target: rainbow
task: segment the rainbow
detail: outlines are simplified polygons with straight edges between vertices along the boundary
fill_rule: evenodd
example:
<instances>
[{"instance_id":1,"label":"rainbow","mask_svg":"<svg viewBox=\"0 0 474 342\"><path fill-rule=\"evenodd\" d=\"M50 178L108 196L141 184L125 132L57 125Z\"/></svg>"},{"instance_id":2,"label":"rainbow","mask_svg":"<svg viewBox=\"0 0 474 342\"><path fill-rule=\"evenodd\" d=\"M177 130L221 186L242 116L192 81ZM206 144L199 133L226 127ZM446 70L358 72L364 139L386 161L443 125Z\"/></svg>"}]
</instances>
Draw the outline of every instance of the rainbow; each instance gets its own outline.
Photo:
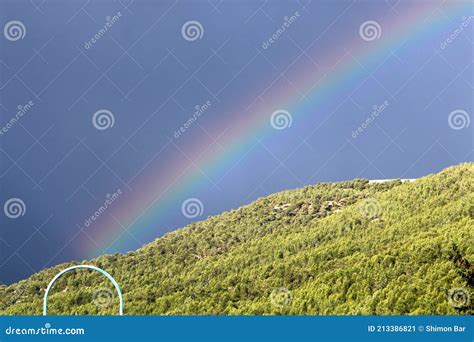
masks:
<instances>
[{"instance_id":1,"label":"rainbow","mask_svg":"<svg viewBox=\"0 0 474 342\"><path fill-rule=\"evenodd\" d=\"M395 17L394 12L376 20L382 26L382 39L368 42L361 39L358 31L351 35L348 41L338 43L344 45L354 58L347 58L334 66L335 61L341 60L340 52L328 52L316 58L318 64L328 71L326 77L315 86L315 82L321 78L320 69L310 71L307 67L299 69L297 88L311 90L307 96L308 101L299 101L299 95L291 88L276 84L272 90L270 99L251 108L252 115L225 115L227 122L215 121L215 131L230 125L233 129L219 143L225 148L216 151L207 147L208 140L195 141L186 148L186 155L199 156L199 160L195 163L177 155L175 160L164 165L155 160L133 184L133 191L127 194L110 208L114 217L131 232L141 233L149 231L150 240L155 238L153 228L170 207L181 206L182 197L186 198L202 189L202 172L214 179L221 175L251 148L257 138L261 139L279 133L270 126L270 116L276 109L284 109L289 111L293 117L293 121L299 121L314 112L314 108L322 109L339 94L364 78L366 71L359 63L369 66L379 62L388 51L400 48L404 50L413 49L418 41L429 39L441 39L440 34L447 34L446 27L448 23L445 16L455 17L469 14L470 9L469 2L452 2L443 8L444 14L436 10L440 3L436 1L421 2L411 6L408 11ZM87 256L94 257L103 253L111 246L120 250L127 247L122 241L121 237L124 232L117 221L105 214L96 224L97 230L94 235L96 246L86 246ZM248 105L254 98L256 93L251 93L245 98L239 100Z\"/></svg>"}]
</instances>

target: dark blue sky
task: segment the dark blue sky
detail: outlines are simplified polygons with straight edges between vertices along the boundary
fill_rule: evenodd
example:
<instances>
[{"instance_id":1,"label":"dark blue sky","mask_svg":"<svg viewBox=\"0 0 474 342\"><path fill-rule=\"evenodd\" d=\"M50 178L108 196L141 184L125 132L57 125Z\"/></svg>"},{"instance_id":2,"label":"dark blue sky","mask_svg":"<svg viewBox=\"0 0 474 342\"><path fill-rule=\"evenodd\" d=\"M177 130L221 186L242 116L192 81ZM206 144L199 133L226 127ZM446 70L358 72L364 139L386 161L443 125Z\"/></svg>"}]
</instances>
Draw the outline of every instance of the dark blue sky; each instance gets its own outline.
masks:
<instances>
[{"instance_id":1,"label":"dark blue sky","mask_svg":"<svg viewBox=\"0 0 474 342\"><path fill-rule=\"evenodd\" d=\"M0 200L3 209L0 216L0 282L9 283L63 261L80 260L104 253L123 252L137 248L168 231L242 205L264 195L323 181L338 181L356 178L416 178L465 161L472 161L473 125L473 9L468 2L386 1L184 1L51 1L1 0L0 5L0 87Z\"/></svg>"}]
</instances>

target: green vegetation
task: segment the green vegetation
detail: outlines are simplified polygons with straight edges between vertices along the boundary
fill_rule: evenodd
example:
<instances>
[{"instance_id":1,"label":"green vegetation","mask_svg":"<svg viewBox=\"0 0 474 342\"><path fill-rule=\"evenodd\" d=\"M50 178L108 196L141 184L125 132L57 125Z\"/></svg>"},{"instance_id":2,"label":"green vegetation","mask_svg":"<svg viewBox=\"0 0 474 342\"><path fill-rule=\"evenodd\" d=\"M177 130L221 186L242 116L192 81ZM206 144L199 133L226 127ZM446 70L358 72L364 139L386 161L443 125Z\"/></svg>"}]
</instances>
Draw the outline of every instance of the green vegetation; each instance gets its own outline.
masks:
<instances>
[{"instance_id":1,"label":"green vegetation","mask_svg":"<svg viewBox=\"0 0 474 342\"><path fill-rule=\"evenodd\" d=\"M181 314L254 315L315 315L462 314L474 314L474 252L473 197L474 163L451 167L438 174L428 176L413 182L393 181L371 185L367 180L322 184L284 192L260 199L251 204L175 231L134 252L123 255L108 255L84 262L105 269L118 281L124 293L126 315L177 315ZM107 295L114 288L96 272L80 270L64 275L50 293L49 314L118 314L118 296L109 301ZM58 272L75 263L67 263L42 271L19 283L0 287L0 314L8 315L27 314L41 315L43 294L48 283Z\"/></svg>"}]
</instances>

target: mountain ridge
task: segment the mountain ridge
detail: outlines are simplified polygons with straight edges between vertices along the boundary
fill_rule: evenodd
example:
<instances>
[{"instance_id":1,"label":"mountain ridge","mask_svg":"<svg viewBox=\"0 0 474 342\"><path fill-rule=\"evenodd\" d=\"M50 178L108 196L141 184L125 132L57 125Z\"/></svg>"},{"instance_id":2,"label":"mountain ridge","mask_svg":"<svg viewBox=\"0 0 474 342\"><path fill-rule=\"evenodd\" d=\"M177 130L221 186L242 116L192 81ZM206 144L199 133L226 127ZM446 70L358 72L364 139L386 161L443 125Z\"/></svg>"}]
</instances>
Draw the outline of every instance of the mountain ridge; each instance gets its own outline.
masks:
<instances>
[{"instance_id":1,"label":"mountain ridge","mask_svg":"<svg viewBox=\"0 0 474 342\"><path fill-rule=\"evenodd\" d=\"M86 262L105 269L121 284L124 293L126 314L393 314L468 314L473 312L471 302L474 253L472 227L472 187L474 164L468 163L451 167L441 172L410 181L393 180L371 183L367 179L333 183L324 183L282 192L258 199L252 203L207 219L169 233L136 251L121 255L106 255ZM66 314L113 314L118 312L118 301L110 284L89 272L81 270L58 280L50 297L50 312ZM40 314L42 297L47 284L59 270L78 263L65 263L40 272L21 282L0 288L0 314ZM97 297L106 299L107 305L97 305Z\"/></svg>"}]
</instances>

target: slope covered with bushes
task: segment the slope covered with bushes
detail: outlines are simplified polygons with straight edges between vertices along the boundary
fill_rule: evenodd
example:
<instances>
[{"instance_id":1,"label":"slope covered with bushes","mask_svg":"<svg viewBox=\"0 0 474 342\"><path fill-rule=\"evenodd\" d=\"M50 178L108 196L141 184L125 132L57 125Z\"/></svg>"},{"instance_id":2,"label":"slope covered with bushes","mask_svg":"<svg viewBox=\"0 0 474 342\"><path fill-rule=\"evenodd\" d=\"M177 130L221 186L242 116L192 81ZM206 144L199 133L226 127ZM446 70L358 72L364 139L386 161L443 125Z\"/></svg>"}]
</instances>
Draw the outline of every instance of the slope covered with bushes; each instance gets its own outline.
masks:
<instances>
[{"instance_id":1,"label":"slope covered with bushes","mask_svg":"<svg viewBox=\"0 0 474 342\"><path fill-rule=\"evenodd\" d=\"M190 225L167 235L134 252L123 255L108 255L82 262L103 268L117 280L123 290L125 302L125 314L134 315L186 314L249 315L274 314L309 315L346 314L352 315L425 314L473 314L474 260L473 196L474 168L473 163L456 166L412 182L394 181L370 184L367 180L321 184L275 194L238 209ZM97 273L80 269L63 276L54 287L48 305L50 314L117 314L118 300L111 285ZM37 273L28 279L9 286L0 286L0 314L41 314L42 300L46 286L56 273L76 263L68 263Z\"/></svg>"}]
</instances>

